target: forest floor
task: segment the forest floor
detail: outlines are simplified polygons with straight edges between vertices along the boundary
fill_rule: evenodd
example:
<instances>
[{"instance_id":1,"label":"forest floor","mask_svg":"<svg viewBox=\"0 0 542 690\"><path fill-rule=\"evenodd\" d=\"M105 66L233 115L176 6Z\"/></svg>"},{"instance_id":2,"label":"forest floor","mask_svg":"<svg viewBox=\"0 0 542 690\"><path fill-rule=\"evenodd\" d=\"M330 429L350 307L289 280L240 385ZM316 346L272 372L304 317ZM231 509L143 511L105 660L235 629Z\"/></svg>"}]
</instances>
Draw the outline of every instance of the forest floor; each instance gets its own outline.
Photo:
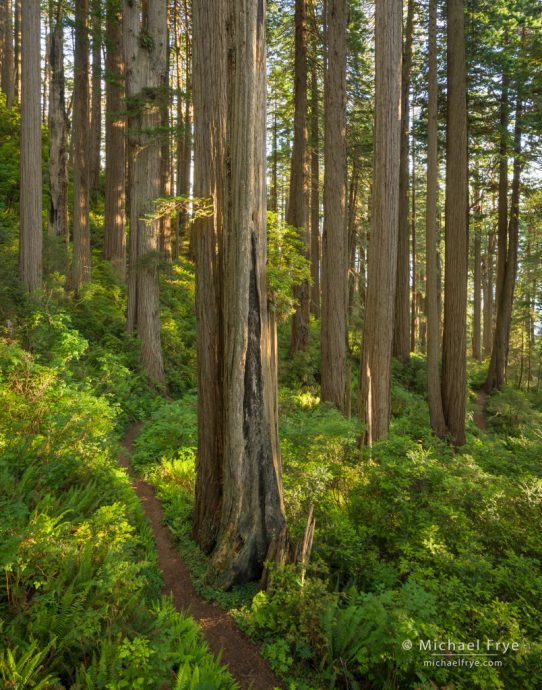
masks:
<instances>
[{"instance_id":1,"label":"forest floor","mask_svg":"<svg viewBox=\"0 0 542 690\"><path fill-rule=\"evenodd\" d=\"M166 596L171 596L176 609L193 617L200 627L213 653L220 656L220 661L227 666L230 672L242 690L272 690L283 687L260 654L257 646L239 630L229 613L225 611L215 604L204 600L198 595L192 583L189 571L173 541L168 529L164 524L164 511L151 485L139 478L130 463L129 456L133 449L133 444L143 424L137 422L129 428L123 439L119 461L129 474L132 485L141 503L155 539L159 567L163 575L164 586L163 591Z\"/></svg>"}]
</instances>

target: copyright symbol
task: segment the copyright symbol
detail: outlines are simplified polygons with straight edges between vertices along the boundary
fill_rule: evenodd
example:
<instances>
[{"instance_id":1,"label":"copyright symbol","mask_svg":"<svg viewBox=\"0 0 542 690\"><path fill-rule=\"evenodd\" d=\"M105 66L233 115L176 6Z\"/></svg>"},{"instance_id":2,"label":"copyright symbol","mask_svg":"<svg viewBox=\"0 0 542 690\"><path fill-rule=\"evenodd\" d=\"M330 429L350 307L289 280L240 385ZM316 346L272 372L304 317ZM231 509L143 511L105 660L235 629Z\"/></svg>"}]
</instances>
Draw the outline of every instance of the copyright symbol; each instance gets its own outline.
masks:
<instances>
[{"instance_id":1,"label":"copyright symbol","mask_svg":"<svg viewBox=\"0 0 542 690\"><path fill-rule=\"evenodd\" d=\"M402 648L407 651L412 649L413 645L412 641L408 639L405 639L402 644Z\"/></svg>"}]
</instances>

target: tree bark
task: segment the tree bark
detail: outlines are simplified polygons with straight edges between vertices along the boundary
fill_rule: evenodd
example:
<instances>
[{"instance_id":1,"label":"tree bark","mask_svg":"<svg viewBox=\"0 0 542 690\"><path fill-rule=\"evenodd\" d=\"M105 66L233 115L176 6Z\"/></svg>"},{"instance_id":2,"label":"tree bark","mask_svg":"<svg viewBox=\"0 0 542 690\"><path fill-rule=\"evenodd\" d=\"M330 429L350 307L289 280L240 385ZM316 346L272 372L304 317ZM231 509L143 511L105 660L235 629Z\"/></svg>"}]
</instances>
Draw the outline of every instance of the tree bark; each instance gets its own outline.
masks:
<instances>
[{"instance_id":1,"label":"tree bark","mask_svg":"<svg viewBox=\"0 0 542 690\"><path fill-rule=\"evenodd\" d=\"M15 70L13 40L13 9L12 0L5 0L1 11L2 15L3 40L2 41L2 61L1 82L2 90L6 96L6 107L11 108L13 104L15 95Z\"/></svg>"},{"instance_id":2,"label":"tree bark","mask_svg":"<svg viewBox=\"0 0 542 690\"><path fill-rule=\"evenodd\" d=\"M466 352L467 271L468 267L468 198L467 175L467 131L464 3L460 0L447 0L448 58L447 158L446 167L445 238L446 255L445 260L444 317L443 344L442 391L445 420L454 444L459 446L465 443Z\"/></svg>"},{"instance_id":3,"label":"tree bark","mask_svg":"<svg viewBox=\"0 0 542 690\"><path fill-rule=\"evenodd\" d=\"M290 187L288 208L286 222L300 231L303 240L305 258L310 259L310 229L308 221L309 187L309 170L307 116L308 99L307 94L307 0L295 0L295 55L294 78L294 134L291 164ZM294 288L294 296L298 303L292 319L291 342L291 354L306 351L309 344L310 286L307 281Z\"/></svg>"},{"instance_id":4,"label":"tree bark","mask_svg":"<svg viewBox=\"0 0 542 690\"><path fill-rule=\"evenodd\" d=\"M431 426L437 436L444 437L447 432L443 411L439 365L440 343L440 327L438 301L437 224L437 209L439 185L438 176L438 86L437 53L437 0L430 0L429 9L429 52L428 97L427 154L426 234L426 315L427 323L426 336L427 358L427 379L428 401Z\"/></svg>"},{"instance_id":5,"label":"tree bark","mask_svg":"<svg viewBox=\"0 0 542 690\"><path fill-rule=\"evenodd\" d=\"M123 56L121 0L107 0L106 13L106 129L105 136L106 156L105 179L105 229L104 258L110 262L120 279L124 282L126 274L125 199L126 177L126 158L124 102L124 60Z\"/></svg>"},{"instance_id":6,"label":"tree bark","mask_svg":"<svg viewBox=\"0 0 542 690\"><path fill-rule=\"evenodd\" d=\"M318 79L316 65L313 65L311 73L311 111L310 115L311 137L311 192L310 207L311 247L310 254L312 283L311 288L311 313L318 318L320 313L320 186L319 139L319 104Z\"/></svg>"},{"instance_id":7,"label":"tree bark","mask_svg":"<svg viewBox=\"0 0 542 690\"><path fill-rule=\"evenodd\" d=\"M276 545L285 542L286 529L282 494L278 434L268 321L265 271L266 249L265 51L265 6L263 0L247 3L243 0L230 0L227 6L229 10L228 83L230 90L228 115L226 187L227 191L223 255L224 259L224 359L223 363L224 427L224 478L221 517L217 544L212 559L212 571L217 581L225 587L261 576L266 554L276 552Z\"/></svg>"},{"instance_id":8,"label":"tree bark","mask_svg":"<svg viewBox=\"0 0 542 690\"><path fill-rule=\"evenodd\" d=\"M141 343L141 360L151 380L160 387L165 386L160 329L159 281L159 252L160 220L153 216L153 201L161 194L161 143L158 131L161 123L161 106L165 93L167 29L165 0L144 5L143 13L133 0L124 0L124 38L126 82L129 115L130 195L130 239L129 326L135 328Z\"/></svg>"},{"instance_id":9,"label":"tree bark","mask_svg":"<svg viewBox=\"0 0 542 690\"><path fill-rule=\"evenodd\" d=\"M63 28L64 13L61 1L57 3L50 2L49 10L50 15L49 59L50 81L48 122L50 143L49 160L50 201L48 219L48 231L50 235L62 238L67 246L69 239L68 210L67 121L65 94ZM67 267L63 266L63 270L67 271Z\"/></svg>"},{"instance_id":10,"label":"tree bark","mask_svg":"<svg viewBox=\"0 0 542 690\"><path fill-rule=\"evenodd\" d=\"M73 160L73 287L77 293L82 285L90 279L91 263L89 214L89 130L90 126L89 113L89 63L88 0L76 0L75 9L75 42L73 112L72 152Z\"/></svg>"},{"instance_id":11,"label":"tree bark","mask_svg":"<svg viewBox=\"0 0 542 690\"><path fill-rule=\"evenodd\" d=\"M42 283L42 185L40 89L40 6L37 1L25 3L22 19L22 37L23 47L21 110L20 207L20 244L19 253L20 275L23 284L27 290L32 291L40 288Z\"/></svg>"},{"instance_id":12,"label":"tree bark","mask_svg":"<svg viewBox=\"0 0 542 690\"><path fill-rule=\"evenodd\" d=\"M372 232L369 245L367 296L360 373L359 415L362 423L366 425L366 440L369 445L386 436L389 430L391 399L391 367L397 262L399 206L399 168L401 125L402 3L398 0L383 0L376 5L375 69L375 142L372 211Z\"/></svg>"},{"instance_id":13,"label":"tree bark","mask_svg":"<svg viewBox=\"0 0 542 690\"><path fill-rule=\"evenodd\" d=\"M101 58L102 40L102 20L101 16L102 8L102 0L91 0L91 24L92 46L92 85L90 139L89 178L89 184L90 192L94 195L98 193L100 178L100 162L102 119L102 62Z\"/></svg>"},{"instance_id":14,"label":"tree bark","mask_svg":"<svg viewBox=\"0 0 542 690\"><path fill-rule=\"evenodd\" d=\"M227 13L223 0L195 0L193 7L193 70L194 132L194 194L196 198L213 198L213 217L197 216L194 221L196 265L196 297L198 376L198 447L194 536L201 548L210 554L215 547L220 525L223 485L223 452L224 434L222 369L223 347L221 327L223 267L222 254L225 201L224 176L228 96L227 89L227 41L223 29Z\"/></svg>"},{"instance_id":15,"label":"tree bark","mask_svg":"<svg viewBox=\"0 0 542 690\"><path fill-rule=\"evenodd\" d=\"M493 336L493 290L494 260L495 234L493 230L489 233L483 267L484 268L483 279L483 344L484 358L491 355Z\"/></svg>"},{"instance_id":16,"label":"tree bark","mask_svg":"<svg viewBox=\"0 0 542 690\"><path fill-rule=\"evenodd\" d=\"M481 345L481 309L482 303L481 280L481 242L480 229L479 225L482 212L480 190L477 190L479 196L477 200L476 209L477 221L474 234L473 279L473 315L472 338L472 350L473 358L480 362L482 358Z\"/></svg>"},{"instance_id":17,"label":"tree bark","mask_svg":"<svg viewBox=\"0 0 542 690\"><path fill-rule=\"evenodd\" d=\"M348 16L347 0L330 0L327 4L327 64L325 74L325 124L324 147L325 174L324 181L324 226L323 230L321 278L322 284L321 327L321 399L334 403L341 412L345 409L346 324L348 283L347 276L348 268L346 214L346 170L347 166L346 149L346 35Z\"/></svg>"},{"instance_id":18,"label":"tree bark","mask_svg":"<svg viewBox=\"0 0 542 690\"><path fill-rule=\"evenodd\" d=\"M22 61L21 57L22 47L22 0L15 0L14 40L14 100L21 101L22 83Z\"/></svg>"},{"instance_id":19,"label":"tree bark","mask_svg":"<svg viewBox=\"0 0 542 690\"><path fill-rule=\"evenodd\" d=\"M523 109L522 99L518 94L516 108L514 134L514 158L511 203L508 231L507 253L500 295L497 305L497 315L492 352L485 388L488 393L503 386L506 380L506 374L513 303L517 275L518 253L519 216L521 162L521 132Z\"/></svg>"},{"instance_id":20,"label":"tree bark","mask_svg":"<svg viewBox=\"0 0 542 690\"><path fill-rule=\"evenodd\" d=\"M505 71L502 76L501 88L500 113L499 170L498 193L498 217L497 240L497 263L496 286L496 304L498 310L504 280L507 252L508 214L508 195L509 191L508 170L508 129L510 116L509 111L509 74Z\"/></svg>"},{"instance_id":21,"label":"tree bark","mask_svg":"<svg viewBox=\"0 0 542 690\"><path fill-rule=\"evenodd\" d=\"M408 4L403 53L401 88L401 138L399 168L400 187L399 192L399 228L397 262L397 281L395 301L395 312L393 350L393 355L404 363L410 358L411 345L410 332L410 277L409 242L410 237L409 204L409 108L410 74L411 70L414 14L414 0L408 0Z\"/></svg>"}]
</instances>

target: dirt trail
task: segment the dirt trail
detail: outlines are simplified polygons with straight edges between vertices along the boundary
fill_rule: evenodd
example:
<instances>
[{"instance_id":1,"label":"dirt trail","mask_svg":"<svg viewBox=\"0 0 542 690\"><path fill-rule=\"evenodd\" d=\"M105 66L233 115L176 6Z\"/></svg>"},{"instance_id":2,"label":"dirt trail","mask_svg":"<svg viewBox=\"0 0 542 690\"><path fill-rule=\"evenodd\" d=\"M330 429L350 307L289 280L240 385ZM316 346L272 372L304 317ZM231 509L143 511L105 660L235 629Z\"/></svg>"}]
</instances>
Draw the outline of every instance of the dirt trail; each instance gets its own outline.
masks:
<instances>
[{"instance_id":1,"label":"dirt trail","mask_svg":"<svg viewBox=\"0 0 542 690\"><path fill-rule=\"evenodd\" d=\"M480 430L485 431L487 426L486 419L484 414L486 401L488 396L484 390L480 390L477 396L475 409L474 414L474 420L475 424Z\"/></svg>"},{"instance_id":2,"label":"dirt trail","mask_svg":"<svg viewBox=\"0 0 542 690\"><path fill-rule=\"evenodd\" d=\"M272 690L283 687L259 653L258 647L239 630L230 615L215 604L202 599L194 589L189 572L172 540L168 530L163 523L163 509L151 486L138 477L129 462L128 456L142 424L135 424L128 431L123 440L123 449L119 458L121 464L128 472L134 489L141 502L154 534L158 557L158 564L163 574L164 586L164 594L173 596L173 602L177 610L188 613L198 622L209 645L214 654L221 653L221 662L228 666L230 672L243 690Z\"/></svg>"}]
</instances>

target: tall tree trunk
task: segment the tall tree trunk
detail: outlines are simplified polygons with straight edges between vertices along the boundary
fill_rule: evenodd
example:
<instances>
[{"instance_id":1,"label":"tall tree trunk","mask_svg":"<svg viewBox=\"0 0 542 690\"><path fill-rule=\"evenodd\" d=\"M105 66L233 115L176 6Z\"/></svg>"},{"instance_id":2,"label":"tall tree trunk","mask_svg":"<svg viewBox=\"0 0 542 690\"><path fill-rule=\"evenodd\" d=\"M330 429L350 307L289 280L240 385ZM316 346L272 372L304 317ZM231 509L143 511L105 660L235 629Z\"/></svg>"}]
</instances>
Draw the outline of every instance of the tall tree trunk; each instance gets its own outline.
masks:
<instances>
[{"instance_id":1,"label":"tall tree trunk","mask_svg":"<svg viewBox=\"0 0 542 690\"><path fill-rule=\"evenodd\" d=\"M170 66L169 53L169 31L168 34L167 45L166 92L162 102L162 110L161 114L162 122L162 131L161 172L161 196L166 198L172 196L171 157L170 114L170 91L169 70ZM160 224L160 245L161 253L167 262L172 262L172 228L171 213L167 212L161 219Z\"/></svg>"},{"instance_id":2,"label":"tall tree trunk","mask_svg":"<svg viewBox=\"0 0 542 690\"><path fill-rule=\"evenodd\" d=\"M491 230L488 237L486 253L484 263L483 308L483 345L484 357L490 356L492 347L493 335L493 289L495 234L493 230Z\"/></svg>"},{"instance_id":3,"label":"tall tree trunk","mask_svg":"<svg viewBox=\"0 0 542 690\"><path fill-rule=\"evenodd\" d=\"M307 0L295 0L295 44L294 89L294 136L291 162L290 191L286 223L300 230L304 245L305 258L310 258L310 229L308 221L309 187L309 171L307 117L307 107L308 103L307 92ZM292 319L291 344L291 355L307 350L309 343L310 287L308 281L294 287L294 296L298 303Z\"/></svg>"},{"instance_id":4,"label":"tall tree trunk","mask_svg":"<svg viewBox=\"0 0 542 690\"><path fill-rule=\"evenodd\" d=\"M496 286L496 305L498 311L504 281L507 253L508 213L508 195L509 191L508 172L508 145L509 107L509 76L505 70L502 76L501 88L500 111L499 171L498 190L498 217L497 240L497 263Z\"/></svg>"},{"instance_id":5,"label":"tall tree trunk","mask_svg":"<svg viewBox=\"0 0 542 690\"><path fill-rule=\"evenodd\" d=\"M177 103L177 121L178 125L177 148L177 196L188 197L190 190L190 169L192 153L192 102L190 65L192 61L186 2L184 6L185 19L184 72L184 79L182 73L182 55L183 51L182 30L182 24L180 20L180 0L176 0L174 8L175 9L174 22L177 59L177 78L179 93ZM176 220L176 242L175 253L177 257L180 252L180 247L186 238L189 228L189 213L185 207L181 207L178 212Z\"/></svg>"},{"instance_id":6,"label":"tall tree trunk","mask_svg":"<svg viewBox=\"0 0 542 690\"><path fill-rule=\"evenodd\" d=\"M102 4L101 0L91 0L91 24L92 46L92 87L90 137L89 180L90 192L94 195L99 191L100 167L101 137L102 123L102 62L101 58L102 38Z\"/></svg>"},{"instance_id":7,"label":"tall tree trunk","mask_svg":"<svg viewBox=\"0 0 542 690\"><path fill-rule=\"evenodd\" d=\"M492 352L485 388L486 392L503 387L506 379L506 368L507 364L514 292L517 273L518 251L519 215L521 160L521 133L523 104L520 96L518 94L515 117L514 140L514 160L510 215L508 231L507 253L500 298L497 303L497 315Z\"/></svg>"},{"instance_id":8,"label":"tall tree trunk","mask_svg":"<svg viewBox=\"0 0 542 690\"><path fill-rule=\"evenodd\" d=\"M82 285L90 279L91 260L90 245L89 202L89 49L88 16L88 0L76 0L75 9L75 39L73 113L73 131L72 136L73 164L73 287L76 293Z\"/></svg>"},{"instance_id":9,"label":"tall tree trunk","mask_svg":"<svg viewBox=\"0 0 542 690\"><path fill-rule=\"evenodd\" d=\"M414 13L414 0L408 0L408 4L403 53L401 87L401 138L399 168L400 189L399 194L399 228L397 262L397 280L395 300L395 312L393 350L393 355L403 362L408 361L411 349L410 334L410 271L409 248L410 231L409 214L409 95L410 90Z\"/></svg>"},{"instance_id":10,"label":"tall tree trunk","mask_svg":"<svg viewBox=\"0 0 542 690\"><path fill-rule=\"evenodd\" d=\"M418 328L420 320L419 316L423 311L421 301L418 297L417 283L418 279L417 256L417 203L416 194L417 190L416 159L415 143L413 137L411 150L412 162L412 183L411 206L410 228L411 246L411 253L412 275L410 289L411 296L410 303L410 351L415 353L418 333Z\"/></svg>"},{"instance_id":11,"label":"tall tree trunk","mask_svg":"<svg viewBox=\"0 0 542 690\"><path fill-rule=\"evenodd\" d=\"M129 283L129 326L135 327L141 343L141 360L151 380L160 387L165 384L161 344L159 292L159 250L160 220L147 218L154 210L153 203L161 194L161 143L158 131L161 123L161 104L165 94L167 34L166 1L162 0L144 5L142 14L137 4L131 0L124 0L123 12L126 83L129 115L130 195L130 248L129 267L132 277Z\"/></svg>"},{"instance_id":12,"label":"tall tree trunk","mask_svg":"<svg viewBox=\"0 0 542 690\"><path fill-rule=\"evenodd\" d=\"M222 262L223 231L225 207L224 175L228 97L227 88L227 43L223 28L227 15L224 0L195 0L193 18L194 176L194 194L196 198L213 198L213 217L197 216L194 221L196 260L196 297L198 376L198 446L194 535L201 548L208 554L214 549L220 525L223 483L223 451L224 433L222 373L223 347L221 326L223 269Z\"/></svg>"},{"instance_id":13,"label":"tall tree trunk","mask_svg":"<svg viewBox=\"0 0 542 690\"><path fill-rule=\"evenodd\" d=\"M346 227L346 168L347 164L345 131L346 125L346 35L348 15L347 0L330 0L327 4L327 64L325 74L325 126L324 149L325 170L324 187L324 224L322 246L321 362L321 399L333 403L343 412L345 408L346 326L347 302L347 271L348 267Z\"/></svg>"},{"instance_id":14,"label":"tall tree trunk","mask_svg":"<svg viewBox=\"0 0 542 690\"><path fill-rule=\"evenodd\" d=\"M311 290L311 313L317 317L320 317L320 178L319 149L319 104L318 79L316 65L313 65L311 73L311 111L310 115L311 137L310 151L311 155L311 191L310 208L311 248L310 252L312 285Z\"/></svg>"},{"instance_id":15,"label":"tall tree trunk","mask_svg":"<svg viewBox=\"0 0 542 690\"><path fill-rule=\"evenodd\" d=\"M26 289L32 291L40 288L42 281L42 200L41 149L40 78L40 6L38 2L26 2L22 18L22 37L23 47L21 109L20 206L20 277Z\"/></svg>"},{"instance_id":16,"label":"tall tree trunk","mask_svg":"<svg viewBox=\"0 0 542 690\"><path fill-rule=\"evenodd\" d=\"M366 439L369 445L386 436L389 430L391 399L391 367L397 262L399 206L399 169L397 163L400 157L401 117L402 5L399 0L383 0L376 5L375 67L375 140L372 212L372 232L369 246L367 299L361 360L359 406L360 419L366 426Z\"/></svg>"},{"instance_id":17,"label":"tall tree trunk","mask_svg":"<svg viewBox=\"0 0 542 690\"><path fill-rule=\"evenodd\" d=\"M121 0L108 0L106 10L106 124L105 209L105 231L104 256L112 265L118 276L124 281L126 272L126 258L125 215L126 159L124 102L124 63L122 39L122 27Z\"/></svg>"},{"instance_id":18,"label":"tall tree trunk","mask_svg":"<svg viewBox=\"0 0 542 690\"><path fill-rule=\"evenodd\" d=\"M214 577L225 587L257 577L261 574L266 555L285 539L286 528L282 496L278 433L268 325L265 268L266 254L265 123L265 11L263 1L247 3L243 0L230 0L228 63L229 106L227 152L230 163L226 171L227 196L224 239L224 351L223 384L224 406L224 480L220 528L212 562Z\"/></svg>"},{"instance_id":19,"label":"tall tree trunk","mask_svg":"<svg viewBox=\"0 0 542 690\"><path fill-rule=\"evenodd\" d=\"M22 25L22 0L15 0L14 40L14 100L21 101L21 96L22 86L21 82L22 78L22 61L21 57L22 47L22 37L21 33Z\"/></svg>"},{"instance_id":20,"label":"tall tree trunk","mask_svg":"<svg viewBox=\"0 0 542 690\"><path fill-rule=\"evenodd\" d=\"M12 107L15 95L15 74L14 53L13 40L14 36L13 27L13 9L12 0L4 0L2 10L3 35L2 48L2 61L1 84L2 90L6 95L6 104L8 108Z\"/></svg>"},{"instance_id":21,"label":"tall tree trunk","mask_svg":"<svg viewBox=\"0 0 542 690\"><path fill-rule=\"evenodd\" d=\"M359 191L360 173L359 164L355 159L352 168L349 194L347 220L348 252L348 315L351 319L351 314L354 304L355 286L356 280L355 269L355 265L357 234L357 212Z\"/></svg>"},{"instance_id":22,"label":"tall tree trunk","mask_svg":"<svg viewBox=\"0 0 542 690\"><path fill-rule=\"evenodd\" d=\"M482 213L481 191L478 188L475 193L477 194L476 207L476 221L474 234L473 279L473 315L472 338L472 350L473 358L480 362L482 358L481 347L481 309L482 303L481 280L481 247L480 224Z\"/></svg>"},{"instance_id":23,"label":"tall tree trunk","mask_svg":"<svg viewBox=\"0 0 542 690\"><path fill-rule=\"evenodd\" d=\"M445 436L447 431L442 406L442 396L440 384L439 358L440 352L440 327L438 303L437 224L438 180L438 83L437 60L437 0L429 0L429 99L427 107L427 192L425 230L426 313L427 317L427 395L431 425L436 435L441 437Z\"/></svg>"},{"instance_id":24,"label":"tall tree trunk","mask_svg":"<svg viewBox=\"0 0 542 690\"><path fill-rule=\"evenodd\" d=\"M65 98L63 26L64 14L62 2L49 2L50 22L49 55L50 82L48 123L50 144L49 157L49 169L50 199L48 219L48 230L49 234L63 239L67 246L69 239L68 208L67 127L67 120ZM62 270L67 271L67 266L63 266Z\"/></svg>"},{"instance_id":25,"label":"tall tree trunk","mask_svg":"<svg viewBox=\"0 0 542 690\"><path fill-rule=\"evenodd\" d=\"M466 75L465 50L464 4L461 0L448 0L447 7L448 51L448 83L446 189L445 216L445 275L442 384L443 407L446 423L455 445L462 445L465 441L466 355L466 335L468 228L467 144Z\"/></svg>"},{"instance_id":26,"label":"tall tree trunk","mask_svg":"<svg viewBox=\"0 0 542 690\"><path fill-rule=\"evenodd\" d=\"M272 164L271 175L270 204L269 209L271 212L278 213L278 127L277 114L276 99L273 102L273 118L272 141Z\"/></svg>"}]
</instances>

